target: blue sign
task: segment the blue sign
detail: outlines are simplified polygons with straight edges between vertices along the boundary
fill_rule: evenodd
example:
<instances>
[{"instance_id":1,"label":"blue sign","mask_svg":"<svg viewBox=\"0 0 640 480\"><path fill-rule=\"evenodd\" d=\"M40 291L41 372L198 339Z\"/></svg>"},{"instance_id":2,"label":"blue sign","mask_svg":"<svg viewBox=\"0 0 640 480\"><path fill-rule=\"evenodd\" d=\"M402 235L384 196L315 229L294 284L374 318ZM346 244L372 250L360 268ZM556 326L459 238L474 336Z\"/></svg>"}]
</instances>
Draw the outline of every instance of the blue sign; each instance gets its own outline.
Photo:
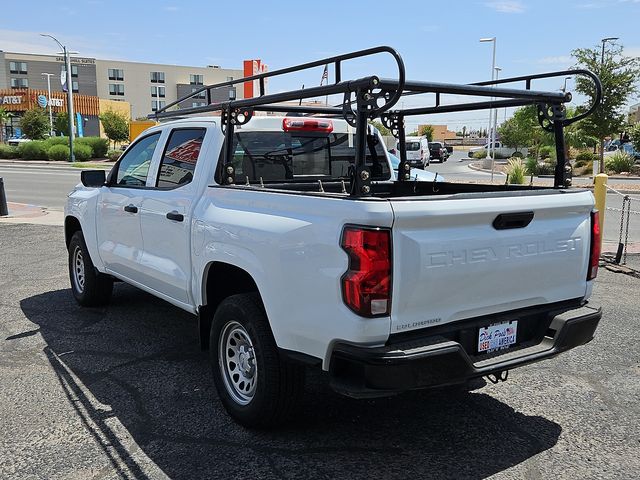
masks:
<instances>
[{"instance_id":1,"label":"blue sign","mask_svg":"<svg viewBox=\"0 0 640 480\"><path fill-rule=\"evenodd\" d=\"M84 136L83 125L83 119L80 113L76 113L77 132L77 136L79 137L83 137Z\"/></svg>"},{"instance_id":2,"label":"blue sign","mask_svg":"<svg viewBox=\"0 0 640 480\"><path fill-rule=\"evenodd\" d=\"M44 95L38 95L37 97L37 101L38 105L42 108L46 108L48 103L47 101L47 97Z\"/></svg>"}]
</instances>

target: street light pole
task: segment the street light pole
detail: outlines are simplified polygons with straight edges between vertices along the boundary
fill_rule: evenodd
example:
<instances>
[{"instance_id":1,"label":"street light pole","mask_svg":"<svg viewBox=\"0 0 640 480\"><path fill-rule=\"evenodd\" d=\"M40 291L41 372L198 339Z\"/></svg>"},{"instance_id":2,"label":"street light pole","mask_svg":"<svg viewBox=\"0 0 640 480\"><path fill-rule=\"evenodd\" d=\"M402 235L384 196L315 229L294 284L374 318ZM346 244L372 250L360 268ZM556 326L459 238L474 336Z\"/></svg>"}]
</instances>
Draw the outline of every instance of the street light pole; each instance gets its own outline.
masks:
<instances>
[{"instance_id":1,"label":"street light pole","mask_svg":"<svg viewBox=\"0 0 640 480\"><path fill-rule=\"evenodd\" d=\"M497 119L498 111L496 108L494 111L493 126L492 133L492 137L493 155L491 165L492 165L491 172L491 182L493 183L494 174L495 156L495 144L497 133ZM495 80L498 81L499 73L502 69L500 67L494 66L495 76ZM494 62L495 60L495 53L494 55Z\"/></svg>"},{"instance_id":2,"label":"street light pole","mask_svg":"<svg viewBox=\"0 0 640 480\"><path fill-rule=\"evenodd\" d=\"M493 116L498 114L493 109L490 109L489 124L490 133L489 137L490 142L487 149L487 154L486 159L495 158L495 152L494 143L495 133L492 128L493 120ZM493 44L492 62L491 73L491 80L494 81L495 79L496 47L496 37L489 38L481 38L479 42L492 42ZM493 150L493 155L489 154ZM492 96L492 102L494 99ZM492 86L495 88L495 85ZM493 159L492 164L493 166Z\"/></svg>"},{"instance_id":3,"label":"street light pole","mask_svg":"<svg viewBox=\"0 0 640 480\"><path fill-rule=\"evenodd\" d=\"M71 52L67 50L66 46L63 46L54 36L47 34L39 34L42 36L51 38L59 45L63 52L65 64L67 89L67 106L69 134L70 161L74 163L75 159L73 146L74 140L74 119L73 121L74 113L72 91L73 90L70 63L70 55L78 52Z\"/></svg>"},{"instance_id":4,"label":"street light pole","mask_svg":"<svg viewBox=\"0 0 640 480\"><path fill-rule=\"evenodd\" d=\"M602 44L601 59L601 67L600 74L601 76L604 66L604 61L605 45L607 41L614 41L619 39L619 37L608 37L601 39ZM604 139L602 139L600 147L601 147L600 156L599 169L599 173L605 173L604 164Z\"/></svg>"},{"instance_id":5,"label":"street light pole","mask_svg":"<svg viewBox=\"0 0 640 480\"><path fill-rule=\"evenodd\" d=\"M53 125L52 115L51 96L51 92L50 77L54 75L55 74L46 73L42 73L41 76L46 76L47 80L48 100L49 119L50 123L50 136L54 136Z\"/></svg>"}]
</instances>

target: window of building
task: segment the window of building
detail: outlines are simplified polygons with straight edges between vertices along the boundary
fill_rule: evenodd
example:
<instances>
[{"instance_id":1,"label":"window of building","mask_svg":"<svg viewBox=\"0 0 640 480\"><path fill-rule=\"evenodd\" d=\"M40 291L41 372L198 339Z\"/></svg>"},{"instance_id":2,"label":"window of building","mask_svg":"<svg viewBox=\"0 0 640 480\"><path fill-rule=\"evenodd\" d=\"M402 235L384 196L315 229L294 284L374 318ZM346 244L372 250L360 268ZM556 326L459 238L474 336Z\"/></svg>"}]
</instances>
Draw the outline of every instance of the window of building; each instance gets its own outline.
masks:
<instances>
[{"instance_id":1,"label":"window of building","mask_svg":"<svg viewBox=\"0 0 640 480\"><path fill-rule=\"evenodd\" d=\"M164 98L165 96L165 88L164 86L160 86L156 87L157 86L152 86L151 89L151 96L153 97L157 97Z\"/></svg>"},{"instance_id":2,"label":"window of building","mask_svg":"<svg viewBox=\"0 0 640 480\"><path fill-rule=\"evenodd\" d=\"M28 79L24 78L11 78L11 88L28 88Z\"/></svg>"},{"instance_id":3,"label":"window of building","mask_svg":"<svg viewBox=\"0 0 640 480\"><path fill-rule=\"evenodd\" d=\"M199 99L205 99L206 97L206 91L201 91L203 92L199 92L196 96L195 94L192 98ZM197 91L198 89L196 88L192 88L191 91L193 93Z\"/></svg>"},{"instance_id":4,"label":"window of building","mask_svg":"<svg viewBox=\"0 0 640 480\"><path fill-rule=\"evenodd\" d=\"M111 95L115 95L124 96L124 85L122 84L109 84L109 94Z\"/></svg>"},{"instance_id":5,"label":"window of building","mask_svg":"<svg viewBox=\"0 0 640 480\"><path fill-rule=\"evenodd\" d=\"M192 102L192 106L193 108L198 107L206 106L207 105L206 102Z\"/></svg>"},{"instance_id":6,"label":"window of building","mask_svg":"<svg viewBox=\"0 0 640 480\"><path fill-rule=\"evenodd\" d=\"M205 129L181 129L172 131L164 154L162 158L156 186L160 188L176 188L191 182L203 141L205 133Z\"/></svg>"},{"instance_id":7,"label":"window of building","mask_svg":"<svg viewBox=\"0 0 640 480\"><path fill-rule=\"evenodd\" d=\"M165 83L165 73L163 72L150 72L150 78L152 83Z\"/></svg>"},{"instance_id":8,"label":"window of building","mask_svg":"<svg viewBox=\"0 0 640 480\"><path fill-rule=\"evenodd\" d=\"M191 74L190 77L190 84L193 85L203 85L203 75L193 74Z\"/></svg>"},{"instance_id":9,"label":"window of building","mask_svg":"<svg viewBox=\"0 0 640 480\"><path fill-rule=\"evenodd\" d=\"M78 77L78 66L76 65L71 65L71 76L74 77Z\"/></svg>"},{"instance_id":10,"label":"window of building","mask_svg":"<svg viewBox=\"0 0 640 480\"><path fill-rule=\"evenodd\" d=\"M72 89L73 93L78 93L79 91L79 86L78 81L72 81Z\"/></svg>"},{"instance_id":11,"label":"window of building","mask_svg":"<svg viewBox=\"0 0 640 480\"><path fill-rule=\"evenodd\" d=\"M151 108L153 112L154 112L165 107L166 106L166 102L161 100L162 101L152 100L151 104Z\"/></svg>"},{"instance_id":12,"label":"window of building","mask_svg":"<svg viewBox=\"0 0 640 480\"><path fill-rule=\"evenodd\" d=\"M10 73L19 74L27 74L27 63L25 62L10 62Z\"/></svg>"},{"instance_id":13,"label":"window of building","mask_svg":"<svg viewBox=\"0 0 640 480\"><path fill-rule=\"evenodd\" d=\"M109 80L123 81L124 79L124 73L123 69L108 69L108 74Z\"/></svg>"}]
</instances>

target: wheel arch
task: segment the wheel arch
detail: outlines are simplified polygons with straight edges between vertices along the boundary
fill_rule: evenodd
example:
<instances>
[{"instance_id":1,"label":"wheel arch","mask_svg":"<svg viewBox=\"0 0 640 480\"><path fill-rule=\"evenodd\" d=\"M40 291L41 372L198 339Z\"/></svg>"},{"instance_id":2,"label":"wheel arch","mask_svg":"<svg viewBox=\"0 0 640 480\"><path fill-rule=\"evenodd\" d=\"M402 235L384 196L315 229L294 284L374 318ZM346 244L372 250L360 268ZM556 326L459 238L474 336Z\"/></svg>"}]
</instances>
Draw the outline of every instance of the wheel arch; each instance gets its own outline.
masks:
<instances>
[{"instance_id":1,"label":"wheel arch","mask_svg":"<svg viewBox=\"0 0 640 480\"><path fill-rule=\"evenodd\" d=\"M73 216L69 215L65 217L64 226L65 244L68 249L70 242L73 235L76 231L82 231L82 227L79 220Z\"/></svg>"},{"instance_id":2,"label":"wheel arch","mask_svg":"<svg viewBox=\"0 0 640 480\"><path fill-rule=\"evenodd\" d=\"M226 298L236 294L256 292L262 303L262 296L255 280L249 272L239 266L224 262L212 261L206 265L203 276L202 287L202 304L198 309L198 327L201 349L206 350L209 346L209 333L213 316L220 303Z\"/></svg>"}]
</instances>

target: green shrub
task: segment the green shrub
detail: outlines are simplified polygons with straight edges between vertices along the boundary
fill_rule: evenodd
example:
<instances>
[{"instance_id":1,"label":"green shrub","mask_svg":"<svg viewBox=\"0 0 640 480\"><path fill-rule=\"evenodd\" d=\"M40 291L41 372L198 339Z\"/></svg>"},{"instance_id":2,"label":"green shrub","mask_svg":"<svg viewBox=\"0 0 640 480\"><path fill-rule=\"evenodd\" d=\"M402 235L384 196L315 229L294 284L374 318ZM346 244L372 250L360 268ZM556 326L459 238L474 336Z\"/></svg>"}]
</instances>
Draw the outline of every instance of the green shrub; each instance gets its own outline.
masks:
<instances>
[{"instance_id":1,"label":"green shrub","mask_svg":"<svg viewBox=\"0 0 640 480\"><path fill-rule=\"evenodd\" d=\"M121 155L122 153L122 151L118 150L109 150L107 153L107 158L111 161L117 161Z\"/></svg>"},{"instance_id":2,"label":"green shrub","mask_svg":"<svg viewBox=\"0 0 640 480\"><path fill-rule=\"evenodd\" d=\"M18 151L21 158L28 160L47 160L47 150L45 142L37 140L21 143L18 148Z\"/></svg>"},{"instance_id":3,"label":"green shrub","mask_svg":"<svg viewBox=\"0 0 640 480\"><path fill-rule=\"evenodd\" d=\"M508 165L506 168L506 172L508 176L508 184L525 184L525 165L523 161L519 158L512 158L508 160Z\"/></svg>"},{"instance_id":4,"label":"green shrub","mask_svg":"<svg viewBox=\"0 0 640 480\"><path fill-rule=\"evenodd\" d=\"M474 152L472 158L477 159L482 159L486 158L487 154L486 150L484 149L482 149L482 150Z\"/></svg>"},{"instance_id":5,"label":"green shrub","mask_svg":"<svg viewBox=\"0 0 640 480\"><path fill-rule=\"evenodd\" d=\"M575 159L577 164L578 161L586 163L595 161L596 159L596 155L591 152L587 151L582 151L577 154Z\"/></svg>"},{"instance_id":6,"label":"green shrub","mask_svg":"<svg viewBox=\"0 0 640 480\"><path fill-rule=\"evenodd\" d=\"M88 145L92 149L92 153L91 158L103 158L107 155L109 140L104 138L98 137L83 137L76 140L77 144Z\"/></svg>"},{"instance_id":7,"label":"green shrub","mask_svg":"<svg viewBox=\"0 0 640 480\"><path fill-rule=\"evenodd\" d=\"M527 175L538 175L538 162L535 158L529 157L528 157L525 162L525 168Z\"/></svg>"},{"instance_id":8,"label":"green shrub","mask_svg":"<svg viewBox=\"0 0 640 480\"><path fill-rule=\"evenodd\" d=\"M54 136L56 137L50 137L44 141L45 147L48 150L51 146L56 145L68 145L69 141L69 137L58 136Z\"/></svg>"},{"instance_id":9,"label":"green shrub","mask_svg":"<svg viewBox=\"0 0 640 480\"><path fill-rule=\"evenodd\" d=\"M82 143L75 143L74 146L74 156L76 161L84 161L89 160L92 156L92 150L90 146Z\"/></svg>"},{"instance_id":10,"label":"green shrub","mask_svg":"<svg viewBox=\"0 0 640 480\"><path fill-rule=\"evenodd\" d=\"M69 147L64 145L58 144L60 145L54 145L49 148L48 152L48 156L49 160L56 161L69 161L70 156Z\"/></svg>"},{"instance_id":11,"label":"green shrub","mask_svg":"<svg viewBox=\"0 0 640 480\"><path fill-rule=\"evenodd\" d=\"M622 151L619 151L605 159L605 165L607 169L615 173L630 172L635 162L633 157Z\"/></svg>"},{"instance_id":12,"label":"green shrub","mask_svg":"<svg viewBox=\"0 0 640 480\"><path fill-rule=\"evenodd\" d=\"M555 166L552 162L554 161L550 159L546 160L548 161L539 162L537 168L537 174L538 176L543 175L553 175L555 171Z\"/></svg>"},{"instance_id":13,"label":"green shrub","mask_svg":"<svg viewBox=\"0 0 640 480\"><path fill-rule=\"evenodd\" d=\"M0 145L0 158L5 159L12 159L19 158L18 148L16 147L5 145Z\"/></svg>"},{"instance_id":14,"label":"green shrub","mask_svg":"<svg viewBox=\"0 0 640 480\"><path fill-rule=\"evenodd\" d=\"M538 151L539 157L543 159L556 157L555 156L555 148L551 146L546 145L542 146L538 149Z\"/></svg>"}]
</instances>

